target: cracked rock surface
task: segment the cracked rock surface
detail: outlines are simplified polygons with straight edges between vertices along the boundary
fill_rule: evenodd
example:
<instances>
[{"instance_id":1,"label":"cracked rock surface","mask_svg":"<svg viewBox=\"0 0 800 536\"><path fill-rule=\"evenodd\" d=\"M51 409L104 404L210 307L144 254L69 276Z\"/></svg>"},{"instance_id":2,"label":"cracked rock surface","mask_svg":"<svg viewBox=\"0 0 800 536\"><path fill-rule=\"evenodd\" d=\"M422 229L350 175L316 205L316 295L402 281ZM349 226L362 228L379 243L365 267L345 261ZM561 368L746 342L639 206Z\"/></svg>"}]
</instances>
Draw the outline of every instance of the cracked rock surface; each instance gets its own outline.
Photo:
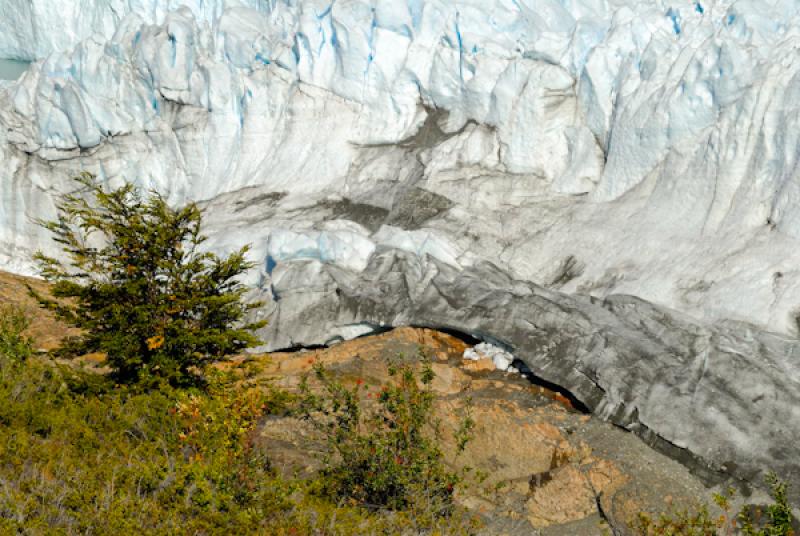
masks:
<instances>
[{"instance_id":1,"label":"cracked rock surface","mask_svg":"<svg viewBox=\"0 0 800 536\"><path fill-rule=\"evenodd\" d=\"M656 515L672 507L691 507L707 500L712 491L680 464L647 447L633 435L599 419L575 410L563 397L516 374L504 373L461 358L467 344L454 336L428 329L400 328L390 332L341 343L328 348L292 353L278 353L253 358L265 363L263 373L288 390L296 389L302 376L310 371L313 363L319 363L347 385L360 380L368 391L389 380L387 362L415 362L420 349L430 357L435 375L432 387L436 396L435 411L443 433L441 445L449 463L455 467L469 467L487 474L485 482L465 486L457 501L482 519L482 535L596 536L613 529L615 534L631 534L630 526L640 511ZM313 427L292 417L276 417L265 421L256 444L268 454L275 467L288 474L311 475L320 469L320 458L327 448ZM463 453L457 455L454 435L463 417L467 400L471 401L471 415L475 422L473 438Z\"/></svg>"},{"instance_id":2,"label":"cracked rock surface","mask_svg":"<svg viewBox=\"0 0 800 536\"><path fill-rule=\"evenodd\" d=\"M707 327L677 312L628 296L612 296L605 299L567 295L512 278L488 262L461 271L427 256L420 257L394 248L374 252L362 273L309 260L279 264L263 292L270 302L272 322L261 335L274 348L323 344L385 327L412 325L454 330L503 347L524 363L533 375L567 390L597 416L636 433L646 442L681 461L711 483L731 478L749 486L760 487L765 471L774 470L789 482L800 478L800 463L795 450L800 441L800 359L800 342L741 323L721 322ZM793 499L797 505L800 490L794 490Z\"/></svg>"}]
</instances>

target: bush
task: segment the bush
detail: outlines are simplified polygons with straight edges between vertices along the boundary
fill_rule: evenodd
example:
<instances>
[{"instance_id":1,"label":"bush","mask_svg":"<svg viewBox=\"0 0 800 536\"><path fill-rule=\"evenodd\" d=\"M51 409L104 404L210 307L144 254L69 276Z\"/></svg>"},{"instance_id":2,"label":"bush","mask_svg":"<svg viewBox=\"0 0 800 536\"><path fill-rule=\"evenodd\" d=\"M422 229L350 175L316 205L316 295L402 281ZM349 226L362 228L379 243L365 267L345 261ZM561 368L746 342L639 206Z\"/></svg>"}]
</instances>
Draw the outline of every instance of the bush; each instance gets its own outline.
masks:
<instances>
[{"instance_id":1,"label":"bush","mask_svg":"<svg viewBox=\"0 0 800 536\"><path fill-rule=\"evenodd\" d=\"M60 319L83 330L83 334L68 341L61 352L66 357L103 352L119 383L156 379L165 380L174 385L187 383L197 379L191 371L203 368L209 361L224 358L258 342L250 332L264 324L238 325L248 310L260 304L243 305L241 300L246 288L235 279L253 265L245 261L246 247L225 258L199 251L206 238L201 233L201 211L194 203L175 210L156 191L144 196L130 184L107 192L92 175L84 173L75 179L81 189L78 193L65 196L58 206L57 221L39 221L63 248L69 262L65 264L40 253L37 257L44 277L53 283L52 296L63 300L53 301L30 291Z\"/></svg>"},{"instance_id":2,"label":"bush","mask_svg":"<svg viewBox=\"0 0 800 536\"><path fill-rule=\"evenodd\" d=\"M191 534L256 533L269 523L281 522L292 507L288 497L297 487L278 478L253 442L256 423L263 415L283 411L287 402L285 394L259 386L238 386L219 373L211 373L207 391L179 390L168 387L158 391L137 392L126 387L115 388L102 376L84 374L72 367L58 366L33 357L24 363L0 357L0 482L4 483L0 500L0 534Z\"/></svg>"},{"instance_id":3,"label":"bush","mask_svg":"<svg viewBox=\"0 0 800 536\"><path fill-rule=\"evenodd\" d=\"M762 512L758 508L753 511L743 511L739 516L744 534L748 536L793 536L795 532L792 526L793 522L792 510L788 503L787 492L787 484L779 479L775 473L769 473L765 479L770 488L770 494L774 502L766 507L766 518L763 526L757 528L762 522Z\"/></svg>"},{"instance_id":4,"label":"bush","mask_svg":"<svg viewBox=\"0 0 800 536\"><path fill-rule=\"evenodd\" d=\"M687 509L676 510L660 515L657 520L646 514L640 513L635 524L635 529L640 536L706 536L729 535L733 534L736 528L736 518L730 514L730 499L734 491L730 490L727 495L721 494L713 496L715 501L725 514L717 518L712 517L705 504L694 511Z\"/></svg>"},{"instance_id":5,"label":"bush","mask_svg":"<svg viewBox=\"0 0 800 536\"><path fill-rule=\"evenodd\" d=\"M656 520L646 514L640 513L635 527L640 536L711 536L741 534L748 536L793 536L795 533L792 527L793 519L787 496L787 484L779 480L773 472L766 477L773 503L766 507L767 518L762 520L762 513L760 509L745 508L736 515L732 509L731 502L735 495L735 491L732 487L727 493L714 495L714 501L724 514L716 518L711 516L706 506L702 506L694 511L684 509L663 514Z\"/></svg>"},{"instance_id":6,"label":"bush","mask_svg":"<svg viewBox=\"0 0 800 536\"><path fill-rule=\"evenodd\" d=\"M332 455L328 457L320 480L322 493L333 499L373 509L404 510L410 512L416 523L431 525L438 519L452 514L454 510L454 489L462 480L462 475L446 469L439 443L441 436L437 422L433 417L434 395L430 388L434 375L429 363L424 360L419 379L411 366L390 367L389 374L397 381L372 390L359 380L349 389L335 379L320 365L315 365L315 374L322 387L322 395L314 395L306 381L301 388L304 395L304 415L322 430L330 446ZM468 416L457 435L460 450L465 449L473 423ZM376 401L376 408L366 413L362 411L362 393Z\"/></svg>"},{"instance_id":7,"label":"bush","mask_svg":"<svg viewBox=\"0 0 800 536\"><path fill-rule=\"evenodd\" d=\"M11 359L22 361L28 358L33 352L32 342L29 337L24 335L25 330L29 327L29 321L21 309L13 305L0 305L0 356L4 356Z\"/></svg>"},{"instance_id":8,"label":"bush","mask_svg":"<svg viewBox=\"0 0 800 536\"><path fill-rule=\"evenodd\" d=\"M78 367L58 365L34 355L25 362L0 355L0 534L80 534L205 535L228 534L310 535L415 534L420 532L406 511L384 516L313 493L320 487L318 482L284 478L271 468L265 452L258 444L258 422L270 415L287 415L295 405L292 397L251 376L209 370L206 388L144 390L114 385L101 375L83 373ZM463 533L456 522L447 520L439 534Z\"/></svg>"}]
</instances>

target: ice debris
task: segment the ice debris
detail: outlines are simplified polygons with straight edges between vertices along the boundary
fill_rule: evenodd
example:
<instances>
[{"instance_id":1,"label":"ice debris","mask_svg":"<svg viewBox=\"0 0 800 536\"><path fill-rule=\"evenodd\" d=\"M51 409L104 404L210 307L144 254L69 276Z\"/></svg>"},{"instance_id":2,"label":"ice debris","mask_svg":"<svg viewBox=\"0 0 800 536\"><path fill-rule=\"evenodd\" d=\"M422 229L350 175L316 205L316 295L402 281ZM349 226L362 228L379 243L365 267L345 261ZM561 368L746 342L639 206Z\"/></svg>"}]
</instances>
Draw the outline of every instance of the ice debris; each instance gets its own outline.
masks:
<instances>
[{"instance_id":1,"label":"ice debris","mask_svg":"<svg viewBox=\"0 0 800 536\"><path fill-rule=\"evenodd\" d=\"M491 359L496 369L507 372L519 373L518 369L512 365L515 359L513 355L502 349L489 343L483 342L475 346L465 350L462 357L466 360L477 361L484 359Z\"/></svg>"}]
</instances>

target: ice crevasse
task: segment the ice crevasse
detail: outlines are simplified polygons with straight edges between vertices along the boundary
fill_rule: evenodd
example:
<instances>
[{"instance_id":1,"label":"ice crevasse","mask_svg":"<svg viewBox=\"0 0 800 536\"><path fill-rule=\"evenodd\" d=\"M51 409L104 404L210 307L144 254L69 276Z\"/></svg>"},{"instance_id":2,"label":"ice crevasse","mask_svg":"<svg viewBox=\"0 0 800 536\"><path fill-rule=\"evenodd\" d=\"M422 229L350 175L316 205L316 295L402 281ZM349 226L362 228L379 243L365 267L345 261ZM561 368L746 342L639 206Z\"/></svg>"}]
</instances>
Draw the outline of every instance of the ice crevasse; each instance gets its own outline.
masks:
<instances>
[{"instance_id":1,"label":"ice crevasse","mask_svg":"<svg viewBox=\"0 0 800 536\"><path fill-rule=\"evenodd\" d=\"M85 168L111 183L126 178L167 193L173 201L201 200L208 209L210 247L223 251L251 242L266 279L279 262L317 262L360 271L373 251L389 246L435 257L455 267L489 260L515 276L566 291L598 295L631 294L711 320L734 317L786 332L796 329L795 314L800 304L800 176L797 171L800 152L800 16L797 2L729 1L411 0L63 1L58 11L46 0L0 0L0 58L36 60L22 78L0 89L0 266L28 272L33 250L53 247L31 218L52 216L54 197L70 188L69 176Z\"/></svg>"}]
</instances>

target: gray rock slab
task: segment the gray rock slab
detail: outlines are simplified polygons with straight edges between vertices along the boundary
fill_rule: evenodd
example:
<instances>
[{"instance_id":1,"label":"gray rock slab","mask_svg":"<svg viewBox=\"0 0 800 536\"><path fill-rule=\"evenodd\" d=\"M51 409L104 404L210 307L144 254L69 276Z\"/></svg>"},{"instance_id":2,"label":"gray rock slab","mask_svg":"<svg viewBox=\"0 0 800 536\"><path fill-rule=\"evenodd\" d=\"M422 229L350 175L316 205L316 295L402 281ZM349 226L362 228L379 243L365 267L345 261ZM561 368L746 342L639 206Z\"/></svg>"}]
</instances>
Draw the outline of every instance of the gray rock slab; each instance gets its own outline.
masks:
<instances>
[{"instance_id":1,"label":"gray rock slab","mask_svg":"<svg viewBox=\"0 0 800 536\"><path fill-rule=\"evenodd\" d=\"M603 299L561 293L514 279L492 264L482 263L466 269L456 269L429 257L422 258L401 250L377 250L362 273L315 261L293 261L278 266L260 291L268 303L264 311L272 319L261 335L269 349L324 344L384 327L411 325L453 330L505 347L528 366L534 375L568 390L597 416L640 435L646 442L685 464L707 480L737 479L743 486L761 487L765 472L772 470L787 482L800 482L800 342L761 330L745 323L727 321L706 326L682 314L630 296L613 296ZM793 503L800 502L800 489L792 489Z\"/></svg>"}]
</instances>

